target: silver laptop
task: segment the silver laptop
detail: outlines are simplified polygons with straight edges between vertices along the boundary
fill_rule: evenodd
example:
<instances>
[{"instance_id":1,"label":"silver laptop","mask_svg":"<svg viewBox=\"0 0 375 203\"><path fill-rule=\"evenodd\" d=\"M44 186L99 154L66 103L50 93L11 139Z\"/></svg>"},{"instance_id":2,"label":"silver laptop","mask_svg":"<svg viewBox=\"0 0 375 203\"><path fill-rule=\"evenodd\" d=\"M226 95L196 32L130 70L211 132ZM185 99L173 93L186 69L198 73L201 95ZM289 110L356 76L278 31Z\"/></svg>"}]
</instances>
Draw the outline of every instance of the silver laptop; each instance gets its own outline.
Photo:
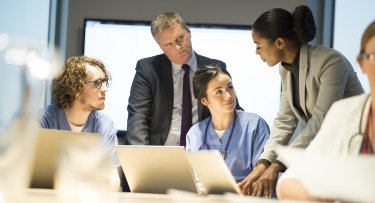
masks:
<instances>
[{"instance_id":1,"label":"silver laptop","mask_svg":"<svg viewBox=\"0 0 375 203\"><path fill-rule=\"evenodd\" d=\"M221 155L219 151L215 150L208 150L210 151L188 152L186 154L188 159L192 167L194 172L205 189L206 194L222 194L227 192L241 194L241 191L233 176L230 171Z\"/></svg>"},{"instance_id":2,"label":"silver laptop","mask_svg":"<svg viewBox=\"0 0 375 203\"><path fill-rule=\"evenodd\" d=\"M30 188L54 188L54 183L59 157L60 146L64 143L69 142L91 142L90 144L96 145L100 145L101 136L99 134L91 133L77 133L69 131L46 129L38 129L37 135L37 139L31 167L31 171Z\"/></svg>"},{"instance_id":3,"label":"silver laptop","mask_svg":"<svg viewBox=\"0 0 375 203\"><path fill-rule=\"evenodd\" d=\"M198 189L193 174L191 167L187 158L183 147L173 146L147 146L141 145L122 145L116 146L116 150L125 175L127 179L131 192L148 193L158 193L162 194L167 193L167 189L173 189L182 190L190 192L198 193Z\"/></svg>"}]
</instances>

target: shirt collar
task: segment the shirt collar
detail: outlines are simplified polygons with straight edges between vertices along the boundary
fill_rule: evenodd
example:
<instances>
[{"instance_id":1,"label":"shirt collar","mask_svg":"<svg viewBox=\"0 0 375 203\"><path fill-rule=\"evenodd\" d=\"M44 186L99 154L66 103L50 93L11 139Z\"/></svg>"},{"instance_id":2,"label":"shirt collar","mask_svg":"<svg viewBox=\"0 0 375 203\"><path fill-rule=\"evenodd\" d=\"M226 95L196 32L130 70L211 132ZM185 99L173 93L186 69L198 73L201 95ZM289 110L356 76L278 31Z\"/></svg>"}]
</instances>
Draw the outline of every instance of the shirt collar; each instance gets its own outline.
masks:
<instances>
[{"instance_id":1,"label":"shirt collar","mask_svg":"<svg viewBox=\"0 0 375 203\"><path fill-rule=\"evenodd\" d=\"M194 50L192 56L186 64L188 64L190 67L190 71L194 73L197 69L197 61L196 56ZM181 67L182 67L183 64L178 64L172 63L172 70L174 75L177 75L183 72L184 72Z\"/></svg>"}]
</instances>

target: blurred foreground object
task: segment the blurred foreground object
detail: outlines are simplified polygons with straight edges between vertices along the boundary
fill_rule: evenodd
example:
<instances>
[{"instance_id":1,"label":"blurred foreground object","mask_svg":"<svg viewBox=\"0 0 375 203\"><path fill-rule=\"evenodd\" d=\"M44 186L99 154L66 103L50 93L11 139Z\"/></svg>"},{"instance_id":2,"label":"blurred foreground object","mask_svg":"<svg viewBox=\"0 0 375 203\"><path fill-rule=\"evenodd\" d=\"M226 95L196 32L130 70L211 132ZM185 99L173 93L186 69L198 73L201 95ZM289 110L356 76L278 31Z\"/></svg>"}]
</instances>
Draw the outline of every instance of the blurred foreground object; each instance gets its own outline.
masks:
<instances>
[{"instance_id":1,"label":"blurred foreground object","mask_svg":"<svg viewBox=\"0 0 375 203\"><path fill-rule=\"evenodd\" d=\"M37 114L38 109L44 104L46 80L52 78L58 71L57 51L53 49L49 49L45 43L37 42L27 39L13 38L5 33L0 33L0 73L1 77L0 92L2 96L0 100L0 202L22 202L24 196L22 192L29 182L30 176L30 165L35 143L35 135L39 126Z\"/></svg>"},{"instance_id":2,"label":"blurred foreground object","mask_svg":"<svg viewBox=\"0 0 375 203\"><path fill-rule=\"evenodd\" d=\"M60 202L73 203L75 202L80 203L86 203L105 202L107 194L111 191L111 176L112 166L110 158L100 145L101 144L94 139L71 139L60 146L60 157L58 169L55 186L58 192L58 197ZM89 136L84 136L83 138L89 138Z\"/></svg>"}]
</instances>

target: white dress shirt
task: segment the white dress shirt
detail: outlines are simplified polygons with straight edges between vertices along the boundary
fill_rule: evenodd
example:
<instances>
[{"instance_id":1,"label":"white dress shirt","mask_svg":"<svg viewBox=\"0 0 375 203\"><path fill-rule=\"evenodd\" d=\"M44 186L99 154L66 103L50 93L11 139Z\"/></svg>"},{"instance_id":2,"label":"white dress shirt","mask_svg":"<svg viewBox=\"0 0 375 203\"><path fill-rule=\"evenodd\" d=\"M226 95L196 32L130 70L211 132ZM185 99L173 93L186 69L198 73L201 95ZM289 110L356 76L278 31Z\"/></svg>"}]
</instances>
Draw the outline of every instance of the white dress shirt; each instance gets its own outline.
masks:
<instances>
[{"instance_id":1,"label":"white dress shirt","mask_svg":"<svg viewBox=\"0 0 375 203\"><path fill-rule=\"evenodd\" d=\"M182 107L183 85L183 78L185 71L180 67L184 64L176 64L172 63L173 85L174 92L173 107L172 118L170 128L167 139L164 145L180 145L181 122L182 116ZM195 55L193 52L191 59L187 63L190 67L189 78L190 76L190 89L192 97L192 124L195 124L198 120L198 101L194 98L193 93L193 88L192 81L194 74L197 69L197 60Z\"/></svg>"}]
</instances>

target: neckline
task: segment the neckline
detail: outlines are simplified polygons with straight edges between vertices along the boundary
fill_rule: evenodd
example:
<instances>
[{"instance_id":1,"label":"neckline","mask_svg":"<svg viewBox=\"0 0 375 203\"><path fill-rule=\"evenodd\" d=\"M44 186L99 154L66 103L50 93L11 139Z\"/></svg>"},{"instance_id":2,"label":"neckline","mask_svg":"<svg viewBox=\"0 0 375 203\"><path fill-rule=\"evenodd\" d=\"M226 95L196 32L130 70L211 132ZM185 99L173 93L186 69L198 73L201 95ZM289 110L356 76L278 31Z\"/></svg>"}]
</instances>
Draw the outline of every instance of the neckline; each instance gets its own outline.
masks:
<instances>
[{"instance_id":1,"label":"neckline","mask_svg":"<svg viewBox=\"0 0 375 203\"><path fill-rule=\"evenodd\" d=\"M233 136L233 133L234 131L237 118L237 114L238 114L235 109L234 112L234 117L233 122L231 126L232 127L231 130L228 140L225 146L224 151L222 151L220 152L224 160L226 160L227 154L227 149L230 143ZM208 128L211 123L213 127L212 118L212 116L211 116L207 124L205 132L205 138L204 142L206 143L207 137ZM207 145L207 149L209 150L210 148L208 144Z\"/></svg>"},{"instance_id":2,"label":"neckline","mask_svg":"<svg viewBox=\"0 0 375 203\"><path fill-rule=\"evenodd\" d=\"M218 130L214 129L214 130L216 133L218 138L221 139L225 132L225 128L224 130Z\"/></svg>"}]
</instances>

